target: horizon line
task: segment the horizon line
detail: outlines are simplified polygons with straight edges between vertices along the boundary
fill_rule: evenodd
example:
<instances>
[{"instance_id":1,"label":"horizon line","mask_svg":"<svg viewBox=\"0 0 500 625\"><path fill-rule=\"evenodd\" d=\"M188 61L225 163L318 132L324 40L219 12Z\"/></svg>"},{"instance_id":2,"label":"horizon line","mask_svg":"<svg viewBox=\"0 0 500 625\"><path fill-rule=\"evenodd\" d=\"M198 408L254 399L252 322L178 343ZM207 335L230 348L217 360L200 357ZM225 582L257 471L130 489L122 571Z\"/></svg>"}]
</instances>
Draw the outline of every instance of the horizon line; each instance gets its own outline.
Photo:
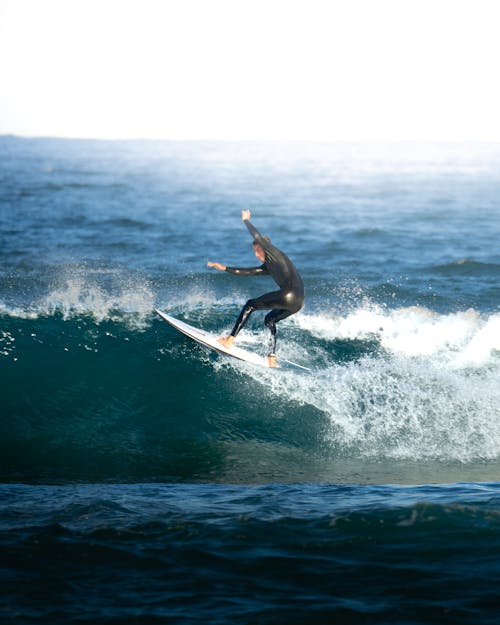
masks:
<instances>
[{"instance_id":1,"label":"horizon line","mask_svg":"<svg viewBox=\"0 0 500 625\"><path fill-rule=\"evenodd\" d=\"M500 144L500 139L468 139L462 138L452 139L437 138L433 139L429 138L418 139L414 138L406 138L402 139L390 138L385 139L377 138L335 138L251 138L221 138L213 137L195 138L151 137L142 136L120 137L105 137L91 136L38 134L7 132L0 132L0 138L8 138L32 140L57 140L80 141L133 142L160 142L183 143L252 143L287 144L406 144Z\"/></svg>"}]
</instances>

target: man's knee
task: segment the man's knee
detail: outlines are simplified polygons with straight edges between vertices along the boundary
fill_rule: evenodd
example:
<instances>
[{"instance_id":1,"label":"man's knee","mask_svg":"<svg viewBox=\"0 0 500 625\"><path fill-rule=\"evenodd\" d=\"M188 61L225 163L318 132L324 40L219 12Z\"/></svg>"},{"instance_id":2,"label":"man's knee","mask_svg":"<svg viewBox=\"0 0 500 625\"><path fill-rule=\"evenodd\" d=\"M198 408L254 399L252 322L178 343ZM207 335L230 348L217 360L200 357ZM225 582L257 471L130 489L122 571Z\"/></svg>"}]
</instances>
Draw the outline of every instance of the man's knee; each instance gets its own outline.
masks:
<instances>
[{"instance_id":1,"label":"man's knee","mask_svg":"<svg viewBox=\"0 0 500 625\"><path fill-rule=\"evenodd\" d=\"M255 299L249 299L245 304L243 308L245 311L246 312L253 312L255 309Z\"/></svg>"}]
</instances>

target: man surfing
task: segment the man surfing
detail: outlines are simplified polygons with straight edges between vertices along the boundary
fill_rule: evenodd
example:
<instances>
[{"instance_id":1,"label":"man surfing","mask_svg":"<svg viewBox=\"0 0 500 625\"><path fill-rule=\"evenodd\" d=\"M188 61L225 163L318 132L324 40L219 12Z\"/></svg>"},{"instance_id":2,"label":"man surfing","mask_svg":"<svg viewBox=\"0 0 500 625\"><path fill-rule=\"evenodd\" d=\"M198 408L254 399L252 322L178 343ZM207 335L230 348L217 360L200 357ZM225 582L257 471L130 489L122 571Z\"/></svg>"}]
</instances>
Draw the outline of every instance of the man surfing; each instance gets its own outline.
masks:
<instances>
[{"instance_id":1,"label":"man surfing","mask_svg":"<svg viewBox=\"0 0 500 625\"><path fill-rule=\"evenodd\" d=\"M248 268L241 268L229 267L217 262L208 262L207 266L241 276L251 276L270 275L279 286L279 290L268 293L254 299L249 299L243 307L230 335L219 339L220 343L226 347L230 348L239 332L243 328L254 310L270 310L265 319L265 324L269 329L271 334L270 349L268 356L268 363L270 367L276 367L276 323L297 312L302 308L304 301L304 287L302 279L293 263L283 252L273 245L268 237L262 235L250 222L251 210L242 210L242 218L253 238L253 246L255 255L262 264L258 267Z\"/></svg>"}]
</instances>

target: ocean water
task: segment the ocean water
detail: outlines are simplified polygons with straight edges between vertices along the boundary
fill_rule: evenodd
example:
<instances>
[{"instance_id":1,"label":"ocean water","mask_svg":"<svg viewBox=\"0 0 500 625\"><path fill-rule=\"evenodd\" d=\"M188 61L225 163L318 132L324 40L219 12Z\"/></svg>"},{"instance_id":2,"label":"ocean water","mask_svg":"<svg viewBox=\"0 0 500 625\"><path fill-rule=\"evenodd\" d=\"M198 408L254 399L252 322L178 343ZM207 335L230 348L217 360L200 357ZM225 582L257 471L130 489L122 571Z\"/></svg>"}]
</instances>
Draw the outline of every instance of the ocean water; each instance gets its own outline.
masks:
<instances>
[{"instance_id":1,"label":"ocean water","mask_svg":"<svg viewBox=\"0 0 500 625\"><path fill-rule=\"evenodd\" d=\"M500 144L365 144L100 141L0 137L0 622L5 623L497 623L499 614L500 464ZM278 325L278 355L309 367L312 372L260 369L213 354L177 333L152 312L155 306L212 332L227 333L246 299L275 288L270 278L240 278L206 268L208 259L234 265L255 265L251 241L239 214L251 207L253 223L293 258L306 284L305 309ZM265 354L268 340L261 313L256 312L238 339L240 345Z\"/></svg>"}]
</instances>

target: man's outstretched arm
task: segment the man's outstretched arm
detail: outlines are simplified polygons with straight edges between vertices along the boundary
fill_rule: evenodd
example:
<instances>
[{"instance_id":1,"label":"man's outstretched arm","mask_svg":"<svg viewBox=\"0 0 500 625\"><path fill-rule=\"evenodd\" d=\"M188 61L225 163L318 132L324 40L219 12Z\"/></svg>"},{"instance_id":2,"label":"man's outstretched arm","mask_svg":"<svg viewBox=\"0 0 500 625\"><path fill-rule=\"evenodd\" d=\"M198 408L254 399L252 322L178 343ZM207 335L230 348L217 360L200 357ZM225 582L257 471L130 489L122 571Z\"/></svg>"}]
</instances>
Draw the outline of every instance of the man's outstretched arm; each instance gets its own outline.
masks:
<instances>
[{"instance_id":1,"label":"man's outstretched arm","mask_svg":"<svg viewBox=\"0 0 500 625\"><path fill-rule=\"evenodd\" d=\"M268 275L268 270L264 265L249 268L229 267L223 264L216 262L208 262L206 266L214 268L218 270L223 271L237 275L245 276L249 276Z\"/></svg>"}]
</instances>

